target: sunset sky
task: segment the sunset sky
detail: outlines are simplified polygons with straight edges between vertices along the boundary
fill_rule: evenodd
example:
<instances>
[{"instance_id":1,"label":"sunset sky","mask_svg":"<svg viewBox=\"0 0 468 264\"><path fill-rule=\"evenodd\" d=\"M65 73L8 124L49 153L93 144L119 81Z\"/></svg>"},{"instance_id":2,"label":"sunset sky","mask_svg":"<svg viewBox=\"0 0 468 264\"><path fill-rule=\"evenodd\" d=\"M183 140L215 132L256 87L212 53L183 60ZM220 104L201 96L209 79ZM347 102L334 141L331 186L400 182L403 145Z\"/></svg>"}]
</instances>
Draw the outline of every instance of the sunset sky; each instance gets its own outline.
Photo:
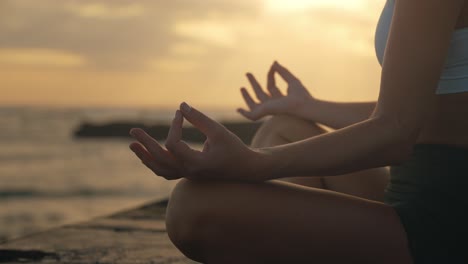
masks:
<instances>
[{"instance_id":1,"label":"sunset sky","mask_svg":"<svg viewBox=\"0 0 468 264\"><path fill-rule=\"evenodd\" d=\"M276 59L296 74L316 97L333 100L371 100L377 97L380 79L380 67L375 56L373 41L376 24L385 0L143 0L139 1L121 0L96 1L76 0L1 0L0 5L0 105L97 106L176 107L182 100L198 106L234 108L243 104L238 88L248 85L244 73L253 72L263 82L270 64Z\"/></svg>"}]
</instances>

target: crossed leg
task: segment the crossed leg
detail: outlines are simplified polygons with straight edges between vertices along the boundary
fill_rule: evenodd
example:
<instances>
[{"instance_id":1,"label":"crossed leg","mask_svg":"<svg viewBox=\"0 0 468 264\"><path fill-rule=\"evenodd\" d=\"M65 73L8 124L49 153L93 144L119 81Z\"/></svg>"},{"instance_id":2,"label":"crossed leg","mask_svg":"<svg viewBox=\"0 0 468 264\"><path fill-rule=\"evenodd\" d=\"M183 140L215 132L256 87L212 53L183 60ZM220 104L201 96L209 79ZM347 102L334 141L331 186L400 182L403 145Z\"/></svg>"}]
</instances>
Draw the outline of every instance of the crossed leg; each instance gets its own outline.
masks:
<instances>
[{"instance_id":1,"label":"crossed leg","mask_svg":"<svg viewBox=\"0 0 468 264\"><path fill-rule=\"evenodd\" d=\"M194 260L205 263L382 263L412 263L405 233L398 216L392 207L377 201L381 197L378 191L369 192L358 188L348 188L345 192L351 193L356 192L357 196L323 189L331 184L325 179L310 177L316 181L294 183L277 180L257 184L208 181L193 181L182 179L173 190L166 214L166 225L168 234L171 240L185 255ZM290 138L299 130L293 128L292 122L288 128L292 133L269 133L270 141L260 137L260 133L280 120L273 119L264 125L257 134L254 144L282 144L302 139L300 137ZM317 128L309 125L308 129L307 133ZM291 181L301 181L306 178L296 178ZM381 189L383 194L383 186L370 184ZM299 120L289 119L298 124L302 124ZM338 186L347 187L342 181ZM367 194L369 199L363 199Z\"/></svg>"},{"instance_id":2,"label":"crossed leg","mask_svg":"<svg viewBox=\"0 0 468 264\"><path fill-rule=\"evenodd\" d=\"M383 201L384 190L389 180L389 169L382 167L352 173L343 175L328 177L309 177L305 176L299 177L285 178L281 180L311 187L331 190L377 201ZM284 115L277 115L264 122L257 132L252 141L252 147L266 147L290 143L326 133L328 132L314 123L296 117Z\"/></svg>"},{"instance_id":3,"label":"crossed leg","mask_svg":"<svg viewBox=\"0 0 468 264\"><path fill-rule=\"evenodd\" d=\"M171 241L189 258L204 263L323 263L332 264L352 263L407 264L411 263L405 232L393 208L385 204L345 194L279 181L271 181L259 184L218 182L210 181L205 182L182 179L173 190L166 213L166 228Z\"/></svg>"}]
</instances>

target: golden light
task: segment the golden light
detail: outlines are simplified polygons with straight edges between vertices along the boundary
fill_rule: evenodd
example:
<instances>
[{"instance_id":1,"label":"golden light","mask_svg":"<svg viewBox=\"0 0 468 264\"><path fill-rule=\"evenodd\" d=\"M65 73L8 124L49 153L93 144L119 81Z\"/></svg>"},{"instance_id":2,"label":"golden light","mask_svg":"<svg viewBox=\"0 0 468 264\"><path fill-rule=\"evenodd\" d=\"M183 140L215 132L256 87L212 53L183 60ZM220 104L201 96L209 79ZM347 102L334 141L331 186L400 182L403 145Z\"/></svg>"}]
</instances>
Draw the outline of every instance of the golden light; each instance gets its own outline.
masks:
<instances>
[{"instance_id":1,"label":"golden light","mask_svg":"<svg viewBox=\"0 0 468 264\"><path fill-rule=\"evenodd\" d=\"M360 9L366 6L367 0L264 0L266 10L273 12L294 12L306 10L311 8L322 7L334 7L346 9L350 10L355 9Z\"/></svg>"},{"instance_id":2,"label":"golden light","mask_svg":"<svg viewBox=\"0 0 468 264\"><path fill-rule=\"evenodd\" d=\"M0 48L0 65L8 65L37 66L73 67L82 66L86 63L86 59L79 55L68 52L50 49L41 49L37 48L33 49L11 48Z\"/></svg>"},{"instance_id":3,"label":"golden light","mask_svg":"<svg viewBox=\"0 0 468 264\"><path fill-rule=\"evenodd\" d=\"M116 19L137 17L143 14L146 11L142 5L136 3L126 4L120 4L116 5L100 3L85 3L71 2L66 5L68 10L77 15L84 17L106 19Z\"/></svg>"}]
</instances>

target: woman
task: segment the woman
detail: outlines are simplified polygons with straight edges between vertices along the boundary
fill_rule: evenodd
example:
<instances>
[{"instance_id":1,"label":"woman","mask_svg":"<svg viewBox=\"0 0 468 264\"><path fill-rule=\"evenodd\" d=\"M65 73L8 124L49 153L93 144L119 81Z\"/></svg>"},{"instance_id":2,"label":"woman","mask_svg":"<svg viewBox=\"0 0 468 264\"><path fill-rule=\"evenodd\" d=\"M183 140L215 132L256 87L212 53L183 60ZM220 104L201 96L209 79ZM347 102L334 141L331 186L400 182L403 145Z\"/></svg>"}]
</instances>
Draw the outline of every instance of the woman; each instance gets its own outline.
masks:
<instances>
[{"instance_id":1,"label":"woman","mask_svg":"<svg viewBox=\"0 0 468 264\"><path fill-rule=\"evenodd\" d=\"M144 164L157 174L168 179L182 179L173 191L167 211L167 231L174 244L188 257L204 263L468 263L462 248L467 246L468 233L466 207L468 199L463 193L468 185L468 123L466 119L468 110L468 57L468 0L388 0L379 22L376 38L378 56L382 64L382 75L379 99L376 103L332 103L314 99L295 76L277 62L273 64L268 75L267 91L263 90L252 75L248 76L259 102L255 102L244 88L242 92L250 110L238 110L251 119L274 115L258 132L251 147L246 146L234 135L202 113L184 103L176 113L164 148L140 129L133 129L131 133L138 141L130 146ZM184 118L208 136L202 152L193 150L181 140L181 129ZM275 73L288 82L288 94L283 96L275 84ZM314 124L303 119L326 125L337 130L327 133ZM384 192L388 172L383 167L391 165L389 184Z\"/></svg>"}]
</instances>

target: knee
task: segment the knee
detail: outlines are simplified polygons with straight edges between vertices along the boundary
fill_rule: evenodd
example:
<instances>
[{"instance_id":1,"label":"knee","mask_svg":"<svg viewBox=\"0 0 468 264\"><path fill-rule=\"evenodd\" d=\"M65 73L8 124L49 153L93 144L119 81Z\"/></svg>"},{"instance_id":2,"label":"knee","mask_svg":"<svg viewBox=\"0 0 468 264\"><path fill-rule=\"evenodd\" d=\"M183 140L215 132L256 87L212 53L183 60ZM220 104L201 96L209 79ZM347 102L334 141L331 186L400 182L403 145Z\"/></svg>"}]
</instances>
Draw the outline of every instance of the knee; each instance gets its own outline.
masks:
<instances>
[{"instance_id":1,"label":"knee","mask_svg":"<svg viewBox=\"0 0 468 264\"><path fill-rule=\"evenodd\" d=\"M299 119L299 118L287 115L274 115L263 123L262 127L266 128L270 131L280 131L284 130L287 126L293 124L291 123L295 123L306 122L304 121Z\"/></svg>"},{"instance_id":2,"label":"knee","mask_svg":"<svg viewBox=\"0 0 468 264\"><path fill-rule=\"evenodd\" d=\"M203 262L203 253L204 243L207 239L208 215L209 213L206 207L203 206L204 202L199 200L203 198L203 184L181 178L173 190L166 211L166 229L169 237L173 244L186 256L196 261Z\"/></svg>"},{"instance_id":3,"label":"knee","mask_svg":"<svg viewBox=\"0 0 468 264\"><path fill-rule=\"evenodd\" d=\"M296 117L288 115L275 115L263 123L257 133L259 133L263 136L267 135L272 136L281 137L287 141L292 142L304 139L308 137L318 135L324 133L326 131L313 122L308 121L301 118Z\"/></svg>"}]
</instances>

